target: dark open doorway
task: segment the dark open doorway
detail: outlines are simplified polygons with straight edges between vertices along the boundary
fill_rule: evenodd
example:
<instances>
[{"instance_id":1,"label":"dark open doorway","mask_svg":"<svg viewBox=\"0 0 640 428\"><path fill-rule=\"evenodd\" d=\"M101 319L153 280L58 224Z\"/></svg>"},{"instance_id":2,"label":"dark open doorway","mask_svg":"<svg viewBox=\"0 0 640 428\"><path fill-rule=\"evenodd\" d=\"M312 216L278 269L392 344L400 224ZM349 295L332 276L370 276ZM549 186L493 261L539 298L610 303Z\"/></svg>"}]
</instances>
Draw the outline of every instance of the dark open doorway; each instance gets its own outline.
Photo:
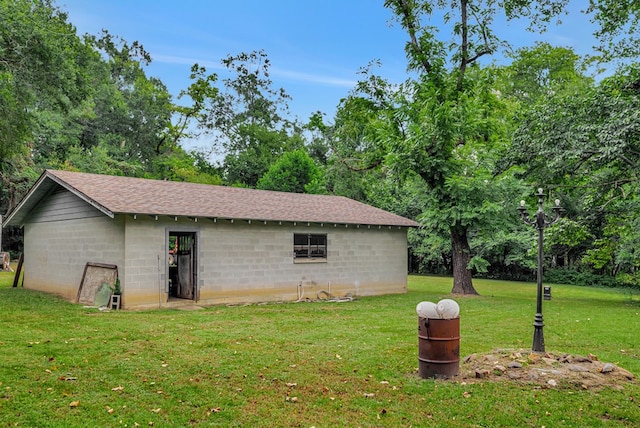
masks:
<instances>
[{"instance_id":1,"label":"dark open doorway","mask_svg":"<svg viewBox=\"0 0 640 428\"><path fill-rule=\"evenodd\" d=\"M197 276L197 259L196 232L184 232L170 231L168 237L168 244L169 252L168 256L169 272L169 298L178 298L183 299L198 300Z\"/></svg>"}]
</instances>

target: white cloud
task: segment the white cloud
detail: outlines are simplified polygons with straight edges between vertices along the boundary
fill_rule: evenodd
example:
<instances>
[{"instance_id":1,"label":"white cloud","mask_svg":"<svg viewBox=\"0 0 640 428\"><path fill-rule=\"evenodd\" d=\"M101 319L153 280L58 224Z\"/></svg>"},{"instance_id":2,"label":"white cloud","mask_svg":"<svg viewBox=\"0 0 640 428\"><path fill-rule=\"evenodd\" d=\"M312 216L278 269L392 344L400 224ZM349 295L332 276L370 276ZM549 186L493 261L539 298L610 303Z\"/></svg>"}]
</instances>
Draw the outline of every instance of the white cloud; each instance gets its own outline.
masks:
<instances>
[{"instance_id":1,"label":"white cloud","mask_svg":"<svg viewBox=\"0 0 640 428\"><path fill-rule=\"evenodd\" d=\"M303 82L316 83L329 86L351 88L353 87L358 83L354 80L345 79L329 76L307 73L290 70L285 70L276 68L272 68L272 72L274 76L278 76L290 80L294 80Z\"/></svg>"},{"instance_id":2,"label":"white cloud","mask_svg":"<svg viewBox=\"0 0 640 428\"><path fill-rule=\"evenodd\" d=\"M353 80L324 75L301 72L293 70L283 69L273 67L270 74L275 78L292 81L304 82L328 86L337 87L351 88L355 86L357 82ZM153 61L157 63L187 65L191 66L196 63L209 69L220 70L227 70L218 62L203 60L196 58L171 55L153 55Z\"/></svg>"},{"instance_id":3,"label":"white cloud","mask_svg":"<svg viewBox=\"0 0 640 428\"><path fill-rule=\"evenodd\" d=\"M182 64L191 66L196 63L207 68L223 70L224 68L219 62L215 62L207 60L202 60L195 58L184 57L168 55L152 55L153 62L168 64Z\"/></svg>"}]
</instances>

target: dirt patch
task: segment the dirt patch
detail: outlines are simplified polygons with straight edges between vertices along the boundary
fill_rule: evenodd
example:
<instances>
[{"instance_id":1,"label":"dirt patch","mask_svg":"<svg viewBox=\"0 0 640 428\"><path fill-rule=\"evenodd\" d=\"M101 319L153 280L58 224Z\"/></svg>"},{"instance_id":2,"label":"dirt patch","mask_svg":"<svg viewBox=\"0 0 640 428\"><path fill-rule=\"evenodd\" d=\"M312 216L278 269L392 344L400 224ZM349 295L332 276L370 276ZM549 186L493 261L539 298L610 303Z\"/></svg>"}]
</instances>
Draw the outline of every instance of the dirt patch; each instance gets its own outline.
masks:
<instances>
[{"instance_id":1,"label":"dirt patch","mask_svg":"<svg viewBox=\"0 0 640 428\"><path fill-rule=\"evenodd\" d=\"M536 384L543 388L599 389L606 387L622 389L625 384L636 381L636 377L630 372L614 364L600 361L595 355L590 354L586 356L574 355L563 353L536 353L526 350L495 350L486 354L471 354L460 361L460 374L451 380L472 383L482 381L505 382L519 382L525 384Z\"/></svg>"}]
</instances>

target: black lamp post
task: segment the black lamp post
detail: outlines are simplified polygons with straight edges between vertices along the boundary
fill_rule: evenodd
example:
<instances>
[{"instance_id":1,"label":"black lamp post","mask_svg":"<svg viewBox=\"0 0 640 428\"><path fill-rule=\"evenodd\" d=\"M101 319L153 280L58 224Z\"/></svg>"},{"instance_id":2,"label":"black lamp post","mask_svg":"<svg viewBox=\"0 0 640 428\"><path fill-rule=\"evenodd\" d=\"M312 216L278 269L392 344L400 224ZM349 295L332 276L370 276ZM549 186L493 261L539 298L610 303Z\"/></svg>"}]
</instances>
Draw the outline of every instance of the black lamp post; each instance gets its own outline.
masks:
<instances>
[{"instance_id":1,"label":"black lamp post","mask_svg":"<svg viewBox=\"0 0 640 428\"><path fill-rule=\"evenodd\" d=\"M543 232L545 228L557 222L560 215L560 200L556 198L553 210L554 214L553 218L548 218L543 209L543 204L545 195L542 188L538 188L538 209L533 218L530 218L525 206L525 201L521 200L519 209L523 220L526 224L533 225L538 231L538 258L537 281L537 302L536 313L534 321L534 332L532 350L535 352L545 352L545 347L543 329L544 325L542 311L542 297L543 289L542 285L543 263Z\"/></svg>"}]
</instances>

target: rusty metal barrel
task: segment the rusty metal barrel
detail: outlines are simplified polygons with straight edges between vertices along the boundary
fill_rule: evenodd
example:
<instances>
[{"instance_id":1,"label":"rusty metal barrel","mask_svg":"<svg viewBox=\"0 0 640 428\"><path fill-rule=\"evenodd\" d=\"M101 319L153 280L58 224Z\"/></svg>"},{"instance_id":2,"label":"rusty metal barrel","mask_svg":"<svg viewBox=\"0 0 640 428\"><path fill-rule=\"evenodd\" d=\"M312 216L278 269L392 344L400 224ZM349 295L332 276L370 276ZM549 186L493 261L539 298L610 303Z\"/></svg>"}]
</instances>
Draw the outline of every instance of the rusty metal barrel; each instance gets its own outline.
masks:
<instances>
[{"instance_id":1,"label":"rusty metal barrel","mask_svg":"<svg viewBox=\"0 0 640 428\"><path fill-rule=\"evenodd\" d=\"M450 319L438 319L418 317L419 363L419 374L421 378L436 378L445 379L458 375L459 371L459 363L460 321L459 317Z\"/></svg>"}]
</instances>

